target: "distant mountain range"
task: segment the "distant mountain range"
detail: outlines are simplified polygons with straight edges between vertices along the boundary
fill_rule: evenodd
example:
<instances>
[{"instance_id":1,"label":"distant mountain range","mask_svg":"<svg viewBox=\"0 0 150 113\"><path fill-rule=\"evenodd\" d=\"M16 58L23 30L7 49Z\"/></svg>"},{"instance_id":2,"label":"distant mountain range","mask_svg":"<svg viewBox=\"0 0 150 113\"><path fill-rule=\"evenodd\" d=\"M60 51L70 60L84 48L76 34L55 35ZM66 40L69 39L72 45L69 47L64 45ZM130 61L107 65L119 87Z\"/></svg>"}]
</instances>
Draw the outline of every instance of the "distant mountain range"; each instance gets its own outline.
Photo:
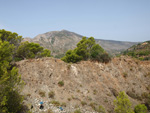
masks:
<instances>
[{"instance_id":1,"label":"distant mountain range","mask_svg":"<svg viewBox=\"0 0 150 113\"><path fill-rule=\"evenodd\" d=\"M40 34L33 38L26 37L23 41L27 41L31 42L38 43L45 48L49 49L54 57L59 58L63 56L66 52L66 51L70 49L74 49L75 48L77 43L81 40L83 36L76 33L65 30L60 30L62 31L55 31L47 32L43 34ZM99 39L95 39L98 44L104 48L107 52L113 56L120 53L120 52L124 51L134 45L138 43L139 42L129 42L121 41L107 40Z\"/></svg>"}]
</instances>

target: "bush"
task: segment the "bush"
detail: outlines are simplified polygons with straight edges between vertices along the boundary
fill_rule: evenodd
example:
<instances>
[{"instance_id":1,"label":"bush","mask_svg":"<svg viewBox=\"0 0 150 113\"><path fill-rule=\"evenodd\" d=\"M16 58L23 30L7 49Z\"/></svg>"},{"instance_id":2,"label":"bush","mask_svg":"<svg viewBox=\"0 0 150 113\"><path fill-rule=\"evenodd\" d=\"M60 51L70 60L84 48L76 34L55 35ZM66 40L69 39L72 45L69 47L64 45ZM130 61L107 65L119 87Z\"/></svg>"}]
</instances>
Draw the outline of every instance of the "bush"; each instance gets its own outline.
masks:
<instances>
[{"instance_id":1,"label":"bush","mask_svg":"<svg viewBox=\"0 0 150 113\"><path fill-rule=\"evenodd\" d=\"M34 42L29 43L27 40L26 42L22 42L18 48L16 54L17 60L19 60L27 58L27 59L32 58L37 58L46 57L50 57L50 53L52 53L47 49L43 50L45 49L39 45L41 44L33 43Z\"/></svg>"},{"instance_id":2,"label":"bush","mask_svg":"<svg viewBox=\"0 0 150 113\"><path fill-rule=\"evenodd\" d=\"M59 101L56 101L54 100L50 102L52 104L58 107L59 105L60 107L60 105Z\"/></svg>"},{"instance_id":3,"label":"bush","mask_svg":"<svg viewBox=\"0 0 150 113\"><path fill-rule=\"evenodd\" d=\"M128 100L128 96L124 93L126 92L120 92L119 95L118 95L116 100L114 100L115 109L114 107L114 109L115 113L134 113L131 107L131 103L129 99Z\"/></svg>"},{"instance_id":4,"label":"bush","mask_svg":"<svg viewBox=\"0 0 150 113\"><path fill-rule=\"evenodd\" d=\"M112 88L111 91L116 98L119 94L117 90Z\"/></svg>"},{"instance_id":5,"label":"bush","mask_svg":"<svg viewBox=\"0 0 150 113\"><path fill-rule=\"evenodd\" d=\"M91 104L90 102L90 106L95 110L96 110L96 106L97 104L92 102Z\"/></svg>"},{"instance_id":6,"label":"bush","mask_svg":"<svg viewBox=\"0 0 150 113\"><path fill-rule=\"evenodd\" d=\"M50 109L48 109L47 113L55 113Z\"/></svg>"},{"instance_id":7,"label":"bush","mask_svg":"<svg viewBox=\"0 0 150 113\"><path fill-rule=\"evenodd\" d=\"M142 97L138 95L131 91L127 91L127 95L134 99L141 100L143 100L140 98Z\"/></svg>"},{"instance_id":8,"label":"bush","mask_svg":"<svg viewBox=\"0 0 150 113\"><path fill-rule=\"evenodd\" d=\"M150 94L149 94L145 97L144 102L145 100L145 105L150 112Z\"/></svg>"},{"instance_id":9,"label":"bush","mask_svg":"<svg viewBox=\"0 0 150 113\"><path fill-rule=\"evenodd\" d=\"M71 98L68 98L68 101L71 101Z\"/></svg>"},{"instance_id":10,"label":"bush","mask_svg":"<svg viewBox=\"0 0 150 113\"><path fill-rule=\"evenodd\" d=\"M63 81L59 81L58 84L60 87L64 86L64 82Z\"/></svg>"},{"instance_id":11,"label":"bush","mask_svg":"<svg viewBox=\"0 0 150 113\"><path fill-rule=\"evenodd\" d=\"M66 107L66 103L64 101L61 105L61 106Z\"/></svg>"},{"instance_id":12,"label":"bush","mask_svg":"<svg viewBox=\"0 0 150 113\"><path fill-rule=\"evenodd\" d=\"M125 78L129 75L125 72L123 74L124 79Z\"/></svg>"},{"instance_id":13,"label":"bush","mask_svg":"<svg viewBox=\"0 0 150 113\"><path fill-rule=\"evenodd\" d=\"M84 101L81 101L81 105L83 106L88 104Z\"/></svg>"},{"instance_id":14,"label":"bush","mask_svg":"<svg viewBox=\"0 0 150 113\"><path fill-rule=\"evenodd\" d=\"M75 110L74 113L80 113L82 112L78 109L79 110Z\"/></svg>"},{"instance_id":15,"label":"bush","mask_svg":"<svg viewBox=\"0 0 150 113\"><path fill-rule=\"evenodd\" d=\"M110 56L106 53L105 53L100 56L100 57L103 63L108 63L110 60L111 62L111 60Z\"/></svg>"},{"instance_id":16,"label":"bush","mask_svg":"<svg viewBox=\"0 0 150 113\"><path fill-rule=\"evenodd\" d=\"M104 107L100 105L96 111L100 113L106 113L105 108Z\"/></svg>"},{"instance_id":17,"label":"bush","mask_svg":"<svg viewBox=\"0 0 150 113\"><path fill-rule=\"evenodd\" d=\"M55 94L52 90L51 92L48 93L49 98L54 98Z\"/></svg>"},{"instance_id":18,"label":"bush","mask_svg":"<svg viewBox=\"0 0 150 113\"><path fill-rule=\"evenodd\" d=\"M82 57L78 55L73 51L72 50L68 50L66 53L66 55L60 60L63 60L64 62L71 63L69 62L75 63L81 61Z\"/></svg>"},{"instance_id":19,"label":"bush","mask_svg":"<svg viewBox=\"0 0 150 113\"><path fill-rule=\"evenodd\" d=\"M39 91L39 95L42 97L45 97L45 92L43 91Z\"/></svg>"},{"instance_id":20,"label":"bush","mask_svg":"<svg viewBox=\"0 0 150 113\"><path fill-rule=\"evenodd\" d=\"M140 104L136 106L135 105L134 112L137 113L147 113L147 108L144 104Z\"/></svg>"},{"instance_id":21,"label":"bush","mask_svg":"<svg viewBox=\"0 0 150 113\"><path fill-rule=\"evenodd\" d=\"M93 90L93 94L96 95L97 91L98 90Z\"/></svg>"}]
</instances>

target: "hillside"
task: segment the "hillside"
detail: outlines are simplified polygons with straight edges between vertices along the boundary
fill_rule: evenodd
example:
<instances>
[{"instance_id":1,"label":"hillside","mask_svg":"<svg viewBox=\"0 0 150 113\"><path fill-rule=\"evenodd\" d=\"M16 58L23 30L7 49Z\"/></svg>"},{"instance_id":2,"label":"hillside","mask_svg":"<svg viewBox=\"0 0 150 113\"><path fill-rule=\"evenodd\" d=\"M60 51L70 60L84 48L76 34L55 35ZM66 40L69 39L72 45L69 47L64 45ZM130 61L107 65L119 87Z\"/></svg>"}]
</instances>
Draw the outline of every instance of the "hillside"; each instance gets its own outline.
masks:
<instances>
[{"instance_id":1,"label":"hillside","mask_svg":"<svg viewBox=\"0 0 150 113\"><path fill-rule=\"evenodd\" d=\"M70 49L74 49L75 48L77 43L80 41L83 36L76 33L65 30L61 30L63 31L53 31L42 34L40 34L33 38L33 39L28 37L23 40L24 41L26 41L38 43L45 48L51 50L52 55L58 58L63 57L66 52L66 51ZM106 40L96 39L96 43L100 44L106 51L112 55L114 55L120 53L120 52L125 50L134 45L138 43L134 42L130 42L116 41Z\"/></svg>"},{"instance_id":2,"label":"hillside","mask_svg":"<svg viewBox=\"0 0 150 113\"><path fill-rule=\"evenodd\" d=\"M61 112L64 113L71 113L77 109L80 109L84 113L95 113L93 108L100 105L104 107L108 113L113 113L114 106L113 102L117 95L120 91L124 91L128 94L129 98L132 103L133 107L139 103L143 103L142 97L150 92L150 62L148 61L143 62L129 57L121 56L122 57L115 58L108 64L101 63L88 61L83 61L76 64L68 64L64 62L59 59L51 58L31 59L27 60L23 60L15 64L19 68L19 72L22 76L22 78L25 82L25 86L23 92L24 95L26 95L26 99L25 103L29 106L33 105L33 110L32 108L33 113L43 113L43 110L46 113L51 110L55 113L60 113L58 106L62 106L64 110ZM38 105L40 101L44 101L44 109L40 111Z\"/></svg>"},{"instance_id":3,"label":"hillside","mask_svg":"<svg viewBox=\"0 0 150 113\"><path fill-rule=\"evenodd\" d=\"M125 55L127 55L137 58L141 60L150 60L150 41L145 41L147 42L140 43L131 47L124 52Z\"/></svg>"}]
</instances>

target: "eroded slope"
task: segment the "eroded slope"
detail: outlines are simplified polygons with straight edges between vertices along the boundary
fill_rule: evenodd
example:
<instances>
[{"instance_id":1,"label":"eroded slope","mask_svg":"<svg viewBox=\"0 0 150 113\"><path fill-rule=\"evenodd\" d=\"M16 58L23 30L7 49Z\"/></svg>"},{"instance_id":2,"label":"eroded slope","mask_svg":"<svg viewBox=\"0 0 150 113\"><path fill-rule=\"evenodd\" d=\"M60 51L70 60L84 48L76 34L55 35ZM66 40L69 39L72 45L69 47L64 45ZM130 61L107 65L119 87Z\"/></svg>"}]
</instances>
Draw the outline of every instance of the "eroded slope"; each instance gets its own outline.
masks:
<instances>
[{"instance_id":1,"label":"eroded slope","mask_svg":"<svg viewBox=\"0 0 150 113\"><path fill-rule=\"evenodd\" d=\"M129 96L130 100L132 101L133 107L137 104L141 102L141 96L144 92L147 93L149 92L150 82L150 62L143 62L127 57L122 56L122 57L112 59L111 63L106 64L95 62L85 61L75 64L68 64L58 59L50 58L45 58L29 60L25 60L15 63L19 69L19 73L23 76L22 77L26 84L23 91L26 96L27 104L34 106L33 112L39 112L38 105L39 101L45 101L45 106L44 110L52 109L54 112L58 113L58 109L54 107L49 103L53 100L57 101L56 100L60 103L66 104L66 107L63 107L66 112L71 112L79 107L83 112L90 112L94 111L92 108L92 104L95 106L101 105L109 112L113 112L113 100L116 99L117 94L121 91L125 91ZM48 93L52 91L55 93L53 98L49 98ZM60 87L58 84L59 81L63 81L65 85ZM41 97L40 92L45 93L45 96ZM83 105L83 103L84 102L87 104ZM64 105L59 105L62 106Z\"/></svg>"}]
</instances>

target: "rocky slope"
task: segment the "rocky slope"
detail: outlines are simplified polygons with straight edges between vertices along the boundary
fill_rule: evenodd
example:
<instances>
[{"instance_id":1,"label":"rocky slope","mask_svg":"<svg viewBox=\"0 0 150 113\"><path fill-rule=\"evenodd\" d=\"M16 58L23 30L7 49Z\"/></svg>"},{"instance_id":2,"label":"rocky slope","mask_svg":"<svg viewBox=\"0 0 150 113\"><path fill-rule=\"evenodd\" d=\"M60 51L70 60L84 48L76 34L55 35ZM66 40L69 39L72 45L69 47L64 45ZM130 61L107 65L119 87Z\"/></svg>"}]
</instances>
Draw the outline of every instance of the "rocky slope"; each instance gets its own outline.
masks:
<instances>
[{"instance_id":1,"label":"rocky slope","mask_svg":"<svg viewBox=\"0 0 150 113\"><path fill-rule=\"evenodd\" d=\"M121 91L125 91L128 95L132 103L133 107L139 103L142 103L141 98L143 94L150 92L150 61L144 61L144 62L133 59L129 57L121 56L122 57L115 58L108 64L101 63L88 61L83 61L79 63L75 64L68 64L64 62L59 59L51 58L47 58L24 60L16 63L16 65L19 69L19 72L22 76L22 78L25 82L25 86L23 92L24 95L26 95L26 103L29 107L33 105L32 113L41 113L43 112L48 113L51 109L55 113L60 113L58 112L67 113L73 113L76 109L80 109L84 113L96 113L93 108L102 105L106 109L107 113L113 113L114 106L113 102L117 95ZM40 101L44 101L44 109L42 110L39 109L38 104ZM58 107L62 106L64 110L60 111ZM63 84L60 83L65 83Z\"/></svg>"},{"instance_id":2,"label":"rocky slope","mask_svg":"<svg viewBox=\"0 0 150 113\"><path fill-rule=\"evenodd\" d=\"M150 41L145 41L147 42L140 43L131 47L125 51L124 50L124 54L126 54L132 56L141 60L150 60Z\"/></svg>"},{"instance_id":3,"label":"rocky slope","mask_svg":"<svg viewBox=\"0 0 150 113\"><path fill-rule=\"evenodd\" d=\"M32 39L28 37L29 38L24 38L23 42L24 41L26 41L38 43L45 48L51 50L53 56L60 58L61 57L65 54L67 50L75 48L77 43L80 41L83 36L76 33L65 30L61 30L63 31L55 31L49 32L42 34L37 35L37 36ZM132 46L133 45L138 43L132 42L125 42L117 41L105 40L97 39L96 42L101 45L104 49L112 55L114 55L120 53L120 52L125 50Z\"/></svg>"}]
</instances>

